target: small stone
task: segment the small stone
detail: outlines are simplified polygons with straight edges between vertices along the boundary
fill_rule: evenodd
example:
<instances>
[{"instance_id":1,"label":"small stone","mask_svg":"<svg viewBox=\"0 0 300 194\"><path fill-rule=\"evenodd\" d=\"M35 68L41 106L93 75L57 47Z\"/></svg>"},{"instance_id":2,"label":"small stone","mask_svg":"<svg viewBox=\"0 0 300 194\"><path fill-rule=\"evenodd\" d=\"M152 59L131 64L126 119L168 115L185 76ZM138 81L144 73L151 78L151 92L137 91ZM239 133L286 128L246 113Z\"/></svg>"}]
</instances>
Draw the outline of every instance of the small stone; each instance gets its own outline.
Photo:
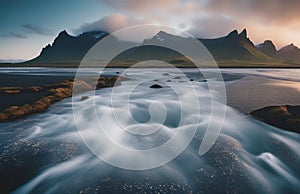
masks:
<instances>
[{"instance_id":1,"label":"small stone","mask_svg":"<svg viewBox=\"0 0 300 194\"><path fill-rule=\"evenodd\" d=\"M87 96L82 96L80 100L80 101L84 101L90 98Z\"/></svg>"},{"instance_id":2,"label":"small stone","mask_svg":"<svg viewBox=\"0 0 300 194\"><path fill-rule=\"evenodd\" d=\"M158 84L154 84L150 86L150 88L159 89L160 88L164 88Z\"/></svg>"}]
</instances>

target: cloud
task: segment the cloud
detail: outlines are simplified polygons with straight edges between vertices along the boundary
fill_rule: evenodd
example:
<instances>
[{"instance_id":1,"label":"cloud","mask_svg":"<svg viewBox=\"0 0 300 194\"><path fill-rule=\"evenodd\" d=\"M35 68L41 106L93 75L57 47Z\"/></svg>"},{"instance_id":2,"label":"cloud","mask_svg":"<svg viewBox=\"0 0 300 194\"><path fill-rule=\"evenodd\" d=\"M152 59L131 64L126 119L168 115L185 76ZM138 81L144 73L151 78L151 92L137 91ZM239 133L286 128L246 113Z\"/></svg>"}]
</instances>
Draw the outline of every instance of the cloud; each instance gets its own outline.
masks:
<instances>
[{"instance_id":1,"label":"cloud","mask_svg":"<svg viewBox=\"0 0 300 194\"><path fill-rule=\"evenodd\" d=\"M187 31L191 34L196 37L207 38L218 37L226 35L224 33L231 32L232 30L240 28L240 27L239 23L235 20L234 19L218 15L213 15L215 16L208 16L199 18L193 21L191 25L192 27Z\"/></svg>"},{"instance_id":2,"label":"cloud","mask_svg":"<svg viewBox=\"0 0 300 194\"><path fill-rule=\"evenodd\" d=\"M111 8L118 10L128 11L133 12L140 13L144 13L150 10L152 11L163 10L168 10L171 8L176 7L176 5L181 1L175 0L149 0L139 0L135 1L131 0L101 0L101 3L103 3L110 7Z\"/></svg>"},{"instance_id":3,"label":"cloud","mask_svg":"<svg viewBox=\"0 0 300 194\"><path fill-rule=\"evenodd\" d=\"M114 14L112 15L106 16L94 22L90 23L86 23L81 26L78 28L73 30L75 34L79 34L83 32L96 31L103 31L111 33L112 32L119 30L119 29L127 27L141 24L150 23L149 21L136 19L137 18L127 16L120 14Z\"/></svg>"},{"instance_id":4,"label":"cloud","mask_svg":"<svg viewBox=\"0 0 300 194\"><path fill-rule=\"evenodd\" d=\"M28 37L23 34L14 32L9 32L9 33L1 35L2 37L11 38L26 38Z\"/></svg>"},{"instance_id":5,"label":"cloud","mask_svg":"<svg viewBox=\"0 0 300 194\"><path fill-rule=\"evenodd\" d=\"M243 28L248 28L249 36L256 44L262 42L266 39L272 39L277 42L279 47L292 42L298 45L300 40L298 33L300 30L300 14L299 10L300 4L300 0L221 0L151 0L98 0L105 6L114 12L124 14L135 18L150 19L156 23L170 26L178 28L182 30L187 30L194 35L200 37L211 38L224 35L230 31L236 28L240 30Z\"/></svg>"},{"instance_id":6,"label":"cloud","mask_svg":"<svg viewBox=\"0 0 300 194\"><path fill-rule=\"evenodd\" d=\"M299 13L300 1L298 0L284 0L286 1L278 0L221 0L223 1L217 0L209 0L205 6L206 9L215 12L229 15L234 16L239 18L256 20L259 23L265 23L266 25L273 24L287 24L295 22L299 22L300 12Z\"/></svg>"},{"instance_id":7,"label":"cloud","mask_svg":"<svg viewBox=\"0 0 300 194\"><path fill-rule=\"evenodd\" d=\"M197 0L103 0L99 1L103 4L114 11L118 13L124 14L127 16L132 16L137 18L146 19L150 19L160 24L166 25L169 23L174 23L175 21L180 22L185 19L190 18L201 11L201 7L202 3Z\"/></svg>"},{"instance_id":8,"label":"cloud","mask_svg":"<svg viewBox=\"0 0 300 194\"><path fill-rule=\"evenodd\" d=\"M54 35L50 30L34 24L23 24L22 27L27 33L36 34L46 36L50 36Z\"/></svg>"},{"instance_id":9,"label":"cloud","mask_svg":"<svg viewBox=\"0 0 300 194\"><path fill-rule=\"evenodd\" d=\"M164 0L114 0L101 0L101 2L110 8L122 13L131 14L142 17L145 16L149 16L158 17L159 15L163 15L167 18L171 18L179 14L182 16L200 14L205 12L211 15L215 14L222 15L226 15L238 18L249 19L256 19L257 22L268 24L279 23L277 24L299 22L300 12L299 13L300 1L298 0L223 0Z\"/></svg>"},{"instance_id":10,"label":"cloud","mask_svg":"<svg viewBox=\"0 0 300 194\"><path fill-rule=\"evenodd\" d=\"M18 32L9 32L5 34L1 35L1 37L12 38L27 38L28 34L35 34L45 36L50 36L54 35L50 30L37 25L31 24L24 24L20 26L22 29Z\"/></svg>"}]
</instances>

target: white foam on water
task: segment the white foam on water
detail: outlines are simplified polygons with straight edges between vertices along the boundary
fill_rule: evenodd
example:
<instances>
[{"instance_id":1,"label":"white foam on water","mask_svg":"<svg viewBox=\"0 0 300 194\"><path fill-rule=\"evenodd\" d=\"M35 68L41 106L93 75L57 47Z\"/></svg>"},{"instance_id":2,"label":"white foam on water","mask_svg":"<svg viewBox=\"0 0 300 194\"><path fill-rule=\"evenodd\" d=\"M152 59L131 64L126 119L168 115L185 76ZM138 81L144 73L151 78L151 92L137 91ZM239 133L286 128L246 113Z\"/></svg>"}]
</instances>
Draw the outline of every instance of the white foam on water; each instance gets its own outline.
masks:
<instances>
[{"instance_id":1,"label":"white foam on water","mask_svg":"<svg viewBox=\"0 0 300 194\"><path fill-rule=\"evenodd\" d=\"M144 74L137 73L128 73L127 76L131 79L122 83L115 92L118 92L112 107L110 95L113 89L109 88L98 90L95 95L84 101L80 101L81 96L91 95L91 92L73 97L73 105L77 112L76 122L81 123L86 127L80 133L87 137L90 144L98 146L99 152L106 158L115 157L122 158L122 153L102 144L103 137L99 137L97 129L100 122L108 136L120 145L129 149L148 149L157 147L167 142L179 130L188 132L191 128L196 127L199 133L192 144L175 160L159 168L144 172L146 176L150 176L154 179L160 177L167 177L171 180L176 180L184 184L188 183L194 176L189 174L201 168L213 169L217 167L207 162L206 155L198 156L198 149L201 142L201 136L205 131L211 119L211 94L217 98L218 91L208 91L204 82L195 82L188 86L183 82L176 80L168 84L172 86L159 89L149 88L149 84L142 85L132 92L129 104L122 102L122 95L126 95L128 87L147 76L151 77L159 72L145 69ZM291 163L300 162L300 135L295 133L287 132L254 120L228 107L225 121L221 133L231 138L227 139L221 138L217 140L224 146L224 150L228 148L226 142L230 142L236 146L231 153L236 155L236 161L232 160L233 164L239 160L242 166L234 170L248 175L247 184L258 192L279 192L288 187L292 192L300 191L300 170L298 166ZM45 183L50 180L51 185L59 184L58 188L53 187L53 193L58 192L63 188L58 177L63 177L65 188L70 187L74 177L66 175L75 172L84 174L84 170L96 167L101 171L109 173L122 171L117 168L108 168L107 164L90 155L90 153L85 153L66 161L47 168L26 184L18 189L14 193L29 193L39 186L44 185L46 191L50 191L50 186ZM34 117L32 132L27 139L46 139L56 141L62 141L69 138L74 139L78 144L82 143L75 126L71 104L71 99L67 99L56 104L50 111ZM191 88L197 92L197 96L200 106L200 112L195 113L195 104L188 102ZM223 150L214 147L208 153L209 157L213 156L217 158L226 154ZM154 162L165 156L159 155L152 156L152 161L143 161L141 157L132 155L132 162ZM174 72L164 75L160 72L160 82L164 83L178 75ZM88 175L97 179L107 173L91 173ZM221 115L215 115L211 124L220 122ZM177 96L185 100L185 107L183 110ZM174 94L171 87L178 87L179 94ZM182 135L177 144L185 142L186 137ZM220 110L228 105L217 102ZM274 145L284 145L284 152ZM197 126L190 124L199 119ZM119 123L115 121L116 113L119 117ZM200 178L207 179L203 174L199 174ZM92 119L96 112L98 120ZM167 150L171 153L177 150ZM56 111L55 106L60 107ZM143 134L137 136L135 133ZM162 119L165 123L161 124Z\"/></svg>"}]
</instances>

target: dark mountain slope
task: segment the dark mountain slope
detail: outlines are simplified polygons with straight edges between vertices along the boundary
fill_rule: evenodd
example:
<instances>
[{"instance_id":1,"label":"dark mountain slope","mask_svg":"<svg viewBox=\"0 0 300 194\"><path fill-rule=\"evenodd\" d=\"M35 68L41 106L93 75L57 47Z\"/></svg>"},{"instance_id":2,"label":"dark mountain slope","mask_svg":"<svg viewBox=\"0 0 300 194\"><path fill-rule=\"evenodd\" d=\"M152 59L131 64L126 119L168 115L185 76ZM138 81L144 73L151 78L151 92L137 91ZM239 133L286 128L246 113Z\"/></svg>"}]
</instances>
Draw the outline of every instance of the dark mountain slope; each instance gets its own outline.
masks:
<instances>
[{"instance_id":1,"label":"dark mountain slope","mask_svg":"<svg viewBox=\"0 0 300 194\"><path fill-rule=\"evenodd\" d=\"M294 45L292 44L289 45L284 47L279 50L277 55L278 57L279 58L286 61L300 61L300 49Z\"/></svg>"},{"instance_id":2,"label":"dark mountain slope","mask_svg":"<svg viewBox=\"0 0 300 194\"><path fill-rule=\"evenodd\" d=\"M227 36L215 39L199 39L207 48L217 60L235 60L233 59L240 60L267 60L271 59L259 50L259 48L258 50L247 36L247 31L244 29L240 34L235 30L228 34Z\"/></svg>"},{"instance_id":3,"label":"dark mountain slope","mask_svg":"<svg viewBox=\"0 0 300 194\"><path fill-rule=\"evenodd\" d=\"M102 32L88 32L81 34L77 37L69 35L66 31L62 31L54 41L52 45L48 45L44 48L42 50L39 56L28 62L33 63L56 63L73 62L77 62L81 61L89 49L94 46L97 42L109 34Z\"/></svg>"},{"instance_id":4,"label":"dark mountain slope","mask_svg":"<svg viewBox=\"0 0 300 194\"><path fill-rule=\"evenodd\" d=\"M240 34L236 29L226 36L214 39L198 39L210 52L217 61L220 64L224 66L265 66L265 64L273 66L283 66L286 65L280 61L300 61L300 50L292 44L277 51L274 45L271 41L266 41L256 47L253 43L247 36L247 32L245 28ZM165 44L159 44L167 42L171 45L190 45L189 41L195 41L192 39L174 35L162 31L149 39L145 39L142 44L123 41L121 41L113 37L111 43L105 52L109 52L110 48L116 47L125 48L129 45L137 47L126 50L113 59L112 63L124 66L138 62L148 60L160 60L183 66L187 66L191 65L187 58L173 50L162 47ZM100 40L107 36L109 34L101 31L87 32L83 33L77 36L71 36L65 31L61 31L54 41L52 45L48 45L44 48L42 50L39 56L29 61L21 63L27 65L38 65L49 66L53 65L58 66L61 64L62 66L70 64L74 66L78 65L90 49ZM146 44L154 44L159 46L150 46Z\"/></svg>"},{"instance_id":5,"label":"dark mountain slope","mask_svg":"<svg viewBox=\"0 0 300 194\"><path fill-rule=\"evenodd\" d=\"M258 45L257 48L262 51L262 52L268 56L272 57L276 57L277 59L277 50L275 46L271 40L268 40L264 41L264 43Z\"/></svg>"}]
</instances>

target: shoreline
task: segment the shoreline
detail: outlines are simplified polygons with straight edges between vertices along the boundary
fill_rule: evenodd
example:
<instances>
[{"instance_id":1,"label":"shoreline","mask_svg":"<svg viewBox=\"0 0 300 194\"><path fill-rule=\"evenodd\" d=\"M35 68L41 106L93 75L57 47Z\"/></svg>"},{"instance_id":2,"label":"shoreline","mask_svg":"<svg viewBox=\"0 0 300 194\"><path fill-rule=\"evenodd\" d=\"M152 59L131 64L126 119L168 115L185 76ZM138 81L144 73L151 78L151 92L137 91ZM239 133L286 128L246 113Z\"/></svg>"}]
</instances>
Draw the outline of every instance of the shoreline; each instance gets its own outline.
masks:
<instances>
[{"instance_id":1,"label":"shoreline","mask_svg":"<svg viewBox=\"0 0 300 194\"><path fill-rule=\"evenodd\" d=\"M256 119L284 130L300 133L300 129L293 127L300 119L300 109L296 108L300 106L300 99L296 97L300 96L300 91L288 86L293 82L257 75L244 75L239 79L226 85L227 97L229 106L243 114L248 115ZM35 75L21 75L8 73L0 78L6 81L0 84L0 97L2 102L0 106L0 123L5 122L11 122L23 119L33 114L45 112L52 104L59 101L72 96L73 92L74 77L73 73L66 75L53 76ZM92 81L97 81L96 85L96 89L107 87L112 87L116 84L120 84L121 77L117 75L113 75L106 77L101 77L97 80L92 77L87 77L95 80ZM81 80L76 80L79 87L77 93L81 93L93 89L91 85L94 85ZM293 109L293 114L288 113L287 109ZM87 99L87 96L82 96L82 101ZM293 115L296 109L296 116ZM276 94L280 91L280 95Z\"/></svg>"},{"instance_id":2,"label":"shoreline","mask_svg":"<svg viewBox=\"0 0 300 194\"><path fill-rule=\"evenodd\" d=\"M300 62L282 61L263 61L257 60L259 61L231 60L215 60L215 64L217 65L217 68L231 69L232 68L245 69L249 68L252 69L256 69L264 68L269 69L273 68L284 69L300 69ZM0 69L5 67L10 68L27 67L31 67L64 68L79 68L82 61L61 61L63 62L33 63L29 62L13 63L0 63ZM96 64L84 65L84 68L128 68L135 64L141 61L123 61L104 64L103 65L101 61ZM197 68L194 64L180 63L172 63L172 60L167 62L177 68ZM141 66L137 68L167 68L170 66L154 66L156 65L151 66L147 65L148 66ZM216 68L214 67L208 66L204 64L200 68Z\"/></svg>"},{"instance_id":3,"label":"shoreline","mask_svg":"<svg viewBox=\"0 0 300 194\"><path fill-rule=\"evenodd\" d=\"M300 89L297 87L298 81L284 80L275 77L271 78L270 77L255 75L249 75L226 86L227 96L229 106L243 114L248 115L255 119L283 130L300 133Z\"/></svg>"},{"instance_id":4,"label":"shoreline","mask_svg":"<svg viewBox=\"0 0 300 194\"><path fill-rule=\"evenodd\" d=\"M33 96L38 94L40 96L38 98L31 101L31 103L28 103L27 98L23 98L23 102L19 102L18 101L19 105L14 105L5 107L1 112L0 110L0 123L6 122L10 122L22 119L33 114L45 112L51 105L66 98L72 97L73 92L79 94L93 89L92 85L95 85L82 80L67 79L63 81L55 83L46 84L45 86L30 86L24 89L21 86L17 87L0 87L0 97L7 96L14 103L16 103L16 97L14 100L14 96L26 93L28 97ZM95 82L96 90L103 88L110 87L120 84L121 80L119 76L113 76L109 77L99 77L98 79L92 78L91 82ZM81 101L84 100L88 97L82 97ZM76 88L73 88L74 83L76 83Z\"/></svg>"}]
</instances>

